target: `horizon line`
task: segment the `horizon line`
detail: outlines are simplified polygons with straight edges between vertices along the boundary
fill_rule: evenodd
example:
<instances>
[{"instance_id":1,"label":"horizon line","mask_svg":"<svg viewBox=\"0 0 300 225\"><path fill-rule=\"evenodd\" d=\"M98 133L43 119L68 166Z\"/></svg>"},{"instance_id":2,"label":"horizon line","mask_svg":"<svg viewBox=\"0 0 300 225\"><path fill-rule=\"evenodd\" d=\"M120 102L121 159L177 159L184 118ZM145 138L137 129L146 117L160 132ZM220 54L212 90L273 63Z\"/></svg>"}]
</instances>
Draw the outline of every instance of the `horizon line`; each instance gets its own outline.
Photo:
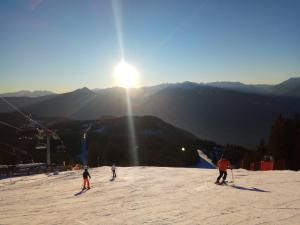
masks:
<instances>
[{"instance_id":1,"label":"horizon line","mask_svg":"<svg viewBox=\"0 0 300 225\"><path fill-rule=\"evenodd\" d=\"M300 78L300 76L293 76L281 81L272 82L268 83L254 83L248 82L250 83L246 83L239 81L221 80L206 82L201 82L191 81L185 80L187 81L169 82L164 82L157 84L148 85L137 87L133 87L128 89L139 89L153 87L161 85L175 84L190 83L201 84L222 83L239 83L243 85L271 85L269 86L277 85L291 79L296 78ZM59 90L47 89L28 89L14 90L2 92L0 93L1 95L6 94L10 94L24 91L33 93L34 92L51 92L54 94L61 94L71 92L82 89L86 88L92 91L95 90L103 90L117 88L123 88L125 87L117 86L113 86L101 87L103 88L98 87L82 86L83 87L73 88L68 89L57 91Z\"/></svg>"}]
</instances>

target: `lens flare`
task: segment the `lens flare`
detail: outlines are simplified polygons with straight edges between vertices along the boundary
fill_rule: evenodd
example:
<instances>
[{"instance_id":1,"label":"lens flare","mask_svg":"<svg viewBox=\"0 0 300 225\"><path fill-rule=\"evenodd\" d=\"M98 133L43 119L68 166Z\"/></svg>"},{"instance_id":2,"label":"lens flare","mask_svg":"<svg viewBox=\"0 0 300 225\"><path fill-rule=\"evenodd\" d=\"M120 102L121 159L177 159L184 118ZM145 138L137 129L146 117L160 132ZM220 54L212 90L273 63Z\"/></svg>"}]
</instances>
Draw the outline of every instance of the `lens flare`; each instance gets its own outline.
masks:
<instances>
[{"instance_id":1,"label":"lens flare","mask_svg":"<svg viewBox=\"0 0 300 225\"><path fill-rule=\"evenodd\" d=\"M134 66L122 61L115 67L114 74L117 85L125 88L129 88L138 87L139 81L139 75L138 71Z\"/></svg>"},{"instance_id":2,"label":"lens flare","mask_svg":"<svg viewBox=\"0 0 300 225\"><path fill-rule=\"evenodd\" d=\"M116 32L117 37L120 50L120 54L121 62L115 67L114 74L115 80L119 86L126 88L126 99L128 123L129 152L130 152L131 163L134 167L139 165L138 149L135 131L134 116L131 103L129 91L131 90L129 88L138 87L139 83L139 74L137 69L133 66L125 62L125 57L123 45L122 19L122 4L121 0L112 0L112 7L115 20Z\"/></svg>"},{"instance_id":3,"label":"lens flare","mask_svg":"<svg viewBox=\"0 0 300 225\"><path fill-rule=\"evenodd\" d=\"M132 110L132 106L130 98L129 90L127 88L126 90L127 116L128 122L127 120L128 125L129 139L129 150L131 157L131 163L133 166L137 166L139 165L138 150L136 136L135 129L134 116Z\"/></svg>"}]
</instances>

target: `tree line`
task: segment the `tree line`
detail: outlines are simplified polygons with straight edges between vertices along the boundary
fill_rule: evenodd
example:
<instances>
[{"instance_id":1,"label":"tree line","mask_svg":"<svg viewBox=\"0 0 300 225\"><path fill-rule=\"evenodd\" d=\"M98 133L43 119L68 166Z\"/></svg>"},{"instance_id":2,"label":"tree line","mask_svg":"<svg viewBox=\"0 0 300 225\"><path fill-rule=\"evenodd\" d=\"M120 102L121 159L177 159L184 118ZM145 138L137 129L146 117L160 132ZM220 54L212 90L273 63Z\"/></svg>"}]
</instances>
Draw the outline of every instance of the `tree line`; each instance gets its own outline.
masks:
<instances>
[{"instance_id":1,"label":"tree line","mask_svg":"<svg viewBox=\"0 0 300 225\"><path fill-rule=\"evenodd\" d=\"M268 141L261 140L257 149L255 152L245 152L242 162L244 168L248 169L250 162L257 162L262 160L267 157L267 158L271 158L275 161L285 161L285 169L296 170L300 170L300 118L298 113L294 117L290 118L286 118L282 115L279 115L272 125Z\"/></svg>"}]
</instances>

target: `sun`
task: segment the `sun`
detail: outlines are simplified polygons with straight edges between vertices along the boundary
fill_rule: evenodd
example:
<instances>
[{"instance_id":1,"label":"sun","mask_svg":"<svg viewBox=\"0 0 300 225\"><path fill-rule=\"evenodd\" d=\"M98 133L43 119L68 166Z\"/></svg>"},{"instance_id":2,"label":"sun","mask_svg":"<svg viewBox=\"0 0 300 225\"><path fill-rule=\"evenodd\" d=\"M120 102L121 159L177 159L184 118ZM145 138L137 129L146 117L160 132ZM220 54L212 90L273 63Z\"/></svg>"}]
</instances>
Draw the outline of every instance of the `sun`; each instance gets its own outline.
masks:
<instances>
[{"instance_id":1,"label":"sun","mask_svg":"<svg viewBox=\"0 0 300 225\"><path fill-rule=\"evenodd\" d=\"M117 85L126 88L131 88L138 87L139 83L139 73L135 66L129 64L124 61L121 61L121 62L117 64L114 70L114 76L115 80L117 83Z\"/></svg>"}]
</instances>

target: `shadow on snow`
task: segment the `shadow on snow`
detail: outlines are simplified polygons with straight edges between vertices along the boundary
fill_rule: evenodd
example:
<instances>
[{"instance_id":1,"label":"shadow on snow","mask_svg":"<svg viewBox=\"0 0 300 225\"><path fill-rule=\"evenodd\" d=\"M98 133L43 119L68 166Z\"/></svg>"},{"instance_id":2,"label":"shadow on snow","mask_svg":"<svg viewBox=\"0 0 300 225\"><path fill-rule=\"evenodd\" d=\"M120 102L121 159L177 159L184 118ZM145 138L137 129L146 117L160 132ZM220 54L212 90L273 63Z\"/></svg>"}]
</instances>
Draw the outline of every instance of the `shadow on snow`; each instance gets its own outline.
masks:
<instances>
[{"instance_id":1,"label":"shadow on snow","mask_svg":"<svg viewBox=\"0 0 300 225\"><path fill-rule=\"evenodd\" d=\"M86 189L85 189L83 190L82 190L74 194L74 196L78 196L84 193L85 191L86 193Z\"/></svg>"},{"instance_id":2,"label":"shadow on snow","mask_svg":"<svg viewBox=\"0 0 300 225\"><path fill-rule=\"evenodd\" d=\"M270 192L270 191L259 189L254 187L250 188L248 188L236 185L232 185L232 187L240 190L252 191L259 192Z\"/></svg>"}]
</instances>

